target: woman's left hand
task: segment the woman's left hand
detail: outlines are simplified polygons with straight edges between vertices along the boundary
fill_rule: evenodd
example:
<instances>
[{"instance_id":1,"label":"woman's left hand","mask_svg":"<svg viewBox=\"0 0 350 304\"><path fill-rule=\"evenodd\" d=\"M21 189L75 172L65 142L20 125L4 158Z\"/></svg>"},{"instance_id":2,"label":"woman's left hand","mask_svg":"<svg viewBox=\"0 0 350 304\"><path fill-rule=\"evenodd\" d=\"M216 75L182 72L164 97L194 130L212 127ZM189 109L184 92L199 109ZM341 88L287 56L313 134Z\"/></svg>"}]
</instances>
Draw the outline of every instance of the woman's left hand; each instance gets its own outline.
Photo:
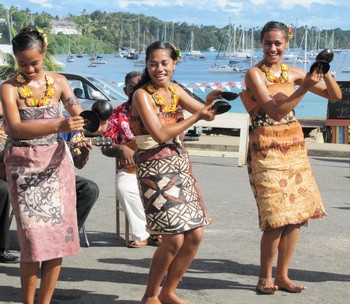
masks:
<instances>
[{"instance_id":1,"label":"woman's left hand","mask_svg":"<svg viewBox=\"0 0 350 304\"><path fill-rule=\"evenodd\" d=\"M214 120L215 118L216 111L212 109L211 110L212 104L212 103L205 105L199 112L199 119L203 120L210 121Z\"/></svg>"}]
</instances>

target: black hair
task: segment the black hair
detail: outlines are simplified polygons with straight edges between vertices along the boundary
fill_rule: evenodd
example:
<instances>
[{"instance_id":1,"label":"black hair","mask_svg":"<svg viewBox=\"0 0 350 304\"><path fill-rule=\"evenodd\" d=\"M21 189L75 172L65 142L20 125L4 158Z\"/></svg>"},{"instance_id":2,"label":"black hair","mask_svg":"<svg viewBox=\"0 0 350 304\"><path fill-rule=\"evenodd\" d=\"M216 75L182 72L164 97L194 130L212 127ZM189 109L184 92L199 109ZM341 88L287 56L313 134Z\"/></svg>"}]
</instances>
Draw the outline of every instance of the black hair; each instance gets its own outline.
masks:
<instances>
[{"instance_id":1,"label":"black hair","mask_svg":"<svg viewBox=\"0 0 350 304\"><path fill-rule=\"evenodd\" d=\"M131 71L126 74L124 80L125 88L131 80L135 77L141 77L142 75L143 74L139 71ZM129 95L127 96L128 98L126 107L128 108L126 109L130 109L132 100L133 93L135 92L135 85Z\"/></svg>"},{"instance_id":2,"label":"black hair","mask_svg":"<svg viewBox=\"0 0 350 304\"><path fill-rule=\"evenodd\" d=\"M289 29L287 25L281 22L273 21L269 21L269 22L265 24L261 31L261 43L266 33L275 30L279 30L284 32L286 40L289 41Z\"/></svg>"},{"instance_id":3,"label":"black hair","mask_svg":"<svg viewBox=\"0 0 350 304\"><path fill-rule=\"evenodd\" d=\"M37 28L33 26L27 26L29 27L22 28L18 34L12 39L12 43L13 53L15 54L19 52L34 48L36 46L38 47L41 53L44 53L46 49L44 39L42 34L40 34Z\"/></svg>"},{"instance_id":4,"label":"black hair","mask_svg":"<svg viewBox=\"0 0 350 304\"><path fill-rule=\"evenodd\" d=\"M146 63L146 67L143 72L140 80L136 86L134 87L134 91L141 87L145 84L149 82L150 82L151 78L148 72L147 65L150 55L156 50L162 49L167 50L168 50L170 56L175 62L179 59L179 55L176 51L174 46L170 43L161 41L157 41L152 43L147 47L146 52L145 59Z\"/></svg>"},{"instance_id":5,"label":"black hair","mask_svg":"<svg viewBox=\"0 0 350 304\"><path fill-rule=\"evenodd\" d=\"M141 77L142 75L143 74L139 71L130 71L132 72L128 72L125 76L124 81L125 86L127 86L128 83L135 77Z\"/></svg>"}]
</instances>

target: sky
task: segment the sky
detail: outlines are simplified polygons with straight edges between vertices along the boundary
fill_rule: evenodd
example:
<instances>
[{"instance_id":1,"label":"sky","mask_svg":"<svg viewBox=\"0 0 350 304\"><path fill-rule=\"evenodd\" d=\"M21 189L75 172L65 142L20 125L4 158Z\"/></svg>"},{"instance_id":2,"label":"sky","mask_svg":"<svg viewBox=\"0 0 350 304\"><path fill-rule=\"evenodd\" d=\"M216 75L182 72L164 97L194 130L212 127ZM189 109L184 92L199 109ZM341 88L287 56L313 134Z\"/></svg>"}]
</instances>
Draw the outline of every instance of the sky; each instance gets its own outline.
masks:
<instances>
[{"instance_id":1,"label":"sky","mask_svg":"<svg viewBox=\"0 0 350 304\"><path fill-rule=\"evenodd\" d=\"M317 27L319 29L329 29L340 28L344 30L350 30L350 1L346 0L72 0L7 0L4 5L7 9L13 6L23 9L29 8L31 12L45 12L64 19L68 14L81 15L84 8L89 13L98 10L105 12L126 12L155 17L165 22L183 22L196 25L213 25L221 29L230 23L244 28L261 27L267 22L272 20L284 22L297 26Z\"/></svg>"}]
</instances>

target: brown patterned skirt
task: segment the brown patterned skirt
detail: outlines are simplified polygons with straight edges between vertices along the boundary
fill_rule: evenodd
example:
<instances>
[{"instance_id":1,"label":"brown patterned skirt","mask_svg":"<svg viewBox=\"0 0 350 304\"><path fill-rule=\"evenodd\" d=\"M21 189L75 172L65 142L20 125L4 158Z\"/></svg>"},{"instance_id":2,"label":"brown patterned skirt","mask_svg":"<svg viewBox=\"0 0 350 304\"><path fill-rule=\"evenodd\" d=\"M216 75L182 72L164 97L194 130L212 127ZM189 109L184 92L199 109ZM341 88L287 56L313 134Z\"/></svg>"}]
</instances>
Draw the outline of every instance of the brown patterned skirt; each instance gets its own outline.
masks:
<instances>
[{"instance_id":1,"label":"brown patterned skirt","mask_svg":"<svg viewBox=\"0 0 350 304\"><path fill-rule=\"evenodd\" d=\"M275 126L266 126L254 129L250 136L248 156L248 170L251 186L257 203L259 214L259 227L264 231L284 226L290 224L295 224L306 223L309 218L322 218L325 214L322 199L309 162L302 129L298 121Z\"/></svg>"},{"instance_id":2,"label":"brown patterned skirt","mask_svg":"<svg viewBox=\"0 0 350 304\"><path fill-rule=\"evenodd\" d=\"M147 230L152 234L176 234L209 224L210 223L204 203L196 181L193 176L188 154L184 147L178 144L169 144L146 150L137 150L135 154L135 158L139 188L146 215L147 225Z\"/></svg>"}]
</instances>

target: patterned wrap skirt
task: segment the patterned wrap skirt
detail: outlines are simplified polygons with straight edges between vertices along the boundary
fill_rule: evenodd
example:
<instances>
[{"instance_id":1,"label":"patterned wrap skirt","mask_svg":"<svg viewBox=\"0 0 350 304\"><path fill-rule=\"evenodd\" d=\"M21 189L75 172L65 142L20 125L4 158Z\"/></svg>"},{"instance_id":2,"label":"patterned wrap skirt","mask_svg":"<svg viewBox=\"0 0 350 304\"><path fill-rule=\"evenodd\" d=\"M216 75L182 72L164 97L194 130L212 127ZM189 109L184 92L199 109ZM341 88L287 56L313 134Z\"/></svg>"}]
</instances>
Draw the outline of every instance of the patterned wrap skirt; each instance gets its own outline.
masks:
<instances>
[{"instance_id":1,"label":"patterned wrap skirt","mask_svg":"<svg viewBox=\"0 0 350 304\"><path fill-rule=\"evenodd\" d=\"M147 231L152 234L174 234L183 232L209 224L210 222L203 200L195 179L193 176L188 153L181 144L173 143L175 144L167 144L146 150L138 149L135 153L135 161L139 188L145 210L147 225Z\"/></svg>"},{"instance_id":2,"label":"patterned wrap skirt","mask_svg":"<svg viewBox=\"0 0 350 304\"><path fill-rule=\"evenodd\" d=\"M313 218L322 218L325 214L322 199L309 162L302 129L298 121L278 125L266 126L253 129L250 137L248 155L248 170L251 186L257 203L259 214L259 223L260 229L264 231L284 226L290 224L306 224L308 219Z\"/></svg>"},{"instance_id":3,"label":"patterned wrap skirt","mask_svg":"<svg viewBox=\"0 0 350 304\"><path fill-rule=\"evenodd\" d=\"M57 137L57 133L39 139L29 140L8 140L5 155L6 172L9 189L10 200L16 216L18 240L20 246L21 262L38 262L78 254L80 250L80 245L77 224L75 178L74 168L69 150L63 139Z\"/></svg>"}]
</instances>

